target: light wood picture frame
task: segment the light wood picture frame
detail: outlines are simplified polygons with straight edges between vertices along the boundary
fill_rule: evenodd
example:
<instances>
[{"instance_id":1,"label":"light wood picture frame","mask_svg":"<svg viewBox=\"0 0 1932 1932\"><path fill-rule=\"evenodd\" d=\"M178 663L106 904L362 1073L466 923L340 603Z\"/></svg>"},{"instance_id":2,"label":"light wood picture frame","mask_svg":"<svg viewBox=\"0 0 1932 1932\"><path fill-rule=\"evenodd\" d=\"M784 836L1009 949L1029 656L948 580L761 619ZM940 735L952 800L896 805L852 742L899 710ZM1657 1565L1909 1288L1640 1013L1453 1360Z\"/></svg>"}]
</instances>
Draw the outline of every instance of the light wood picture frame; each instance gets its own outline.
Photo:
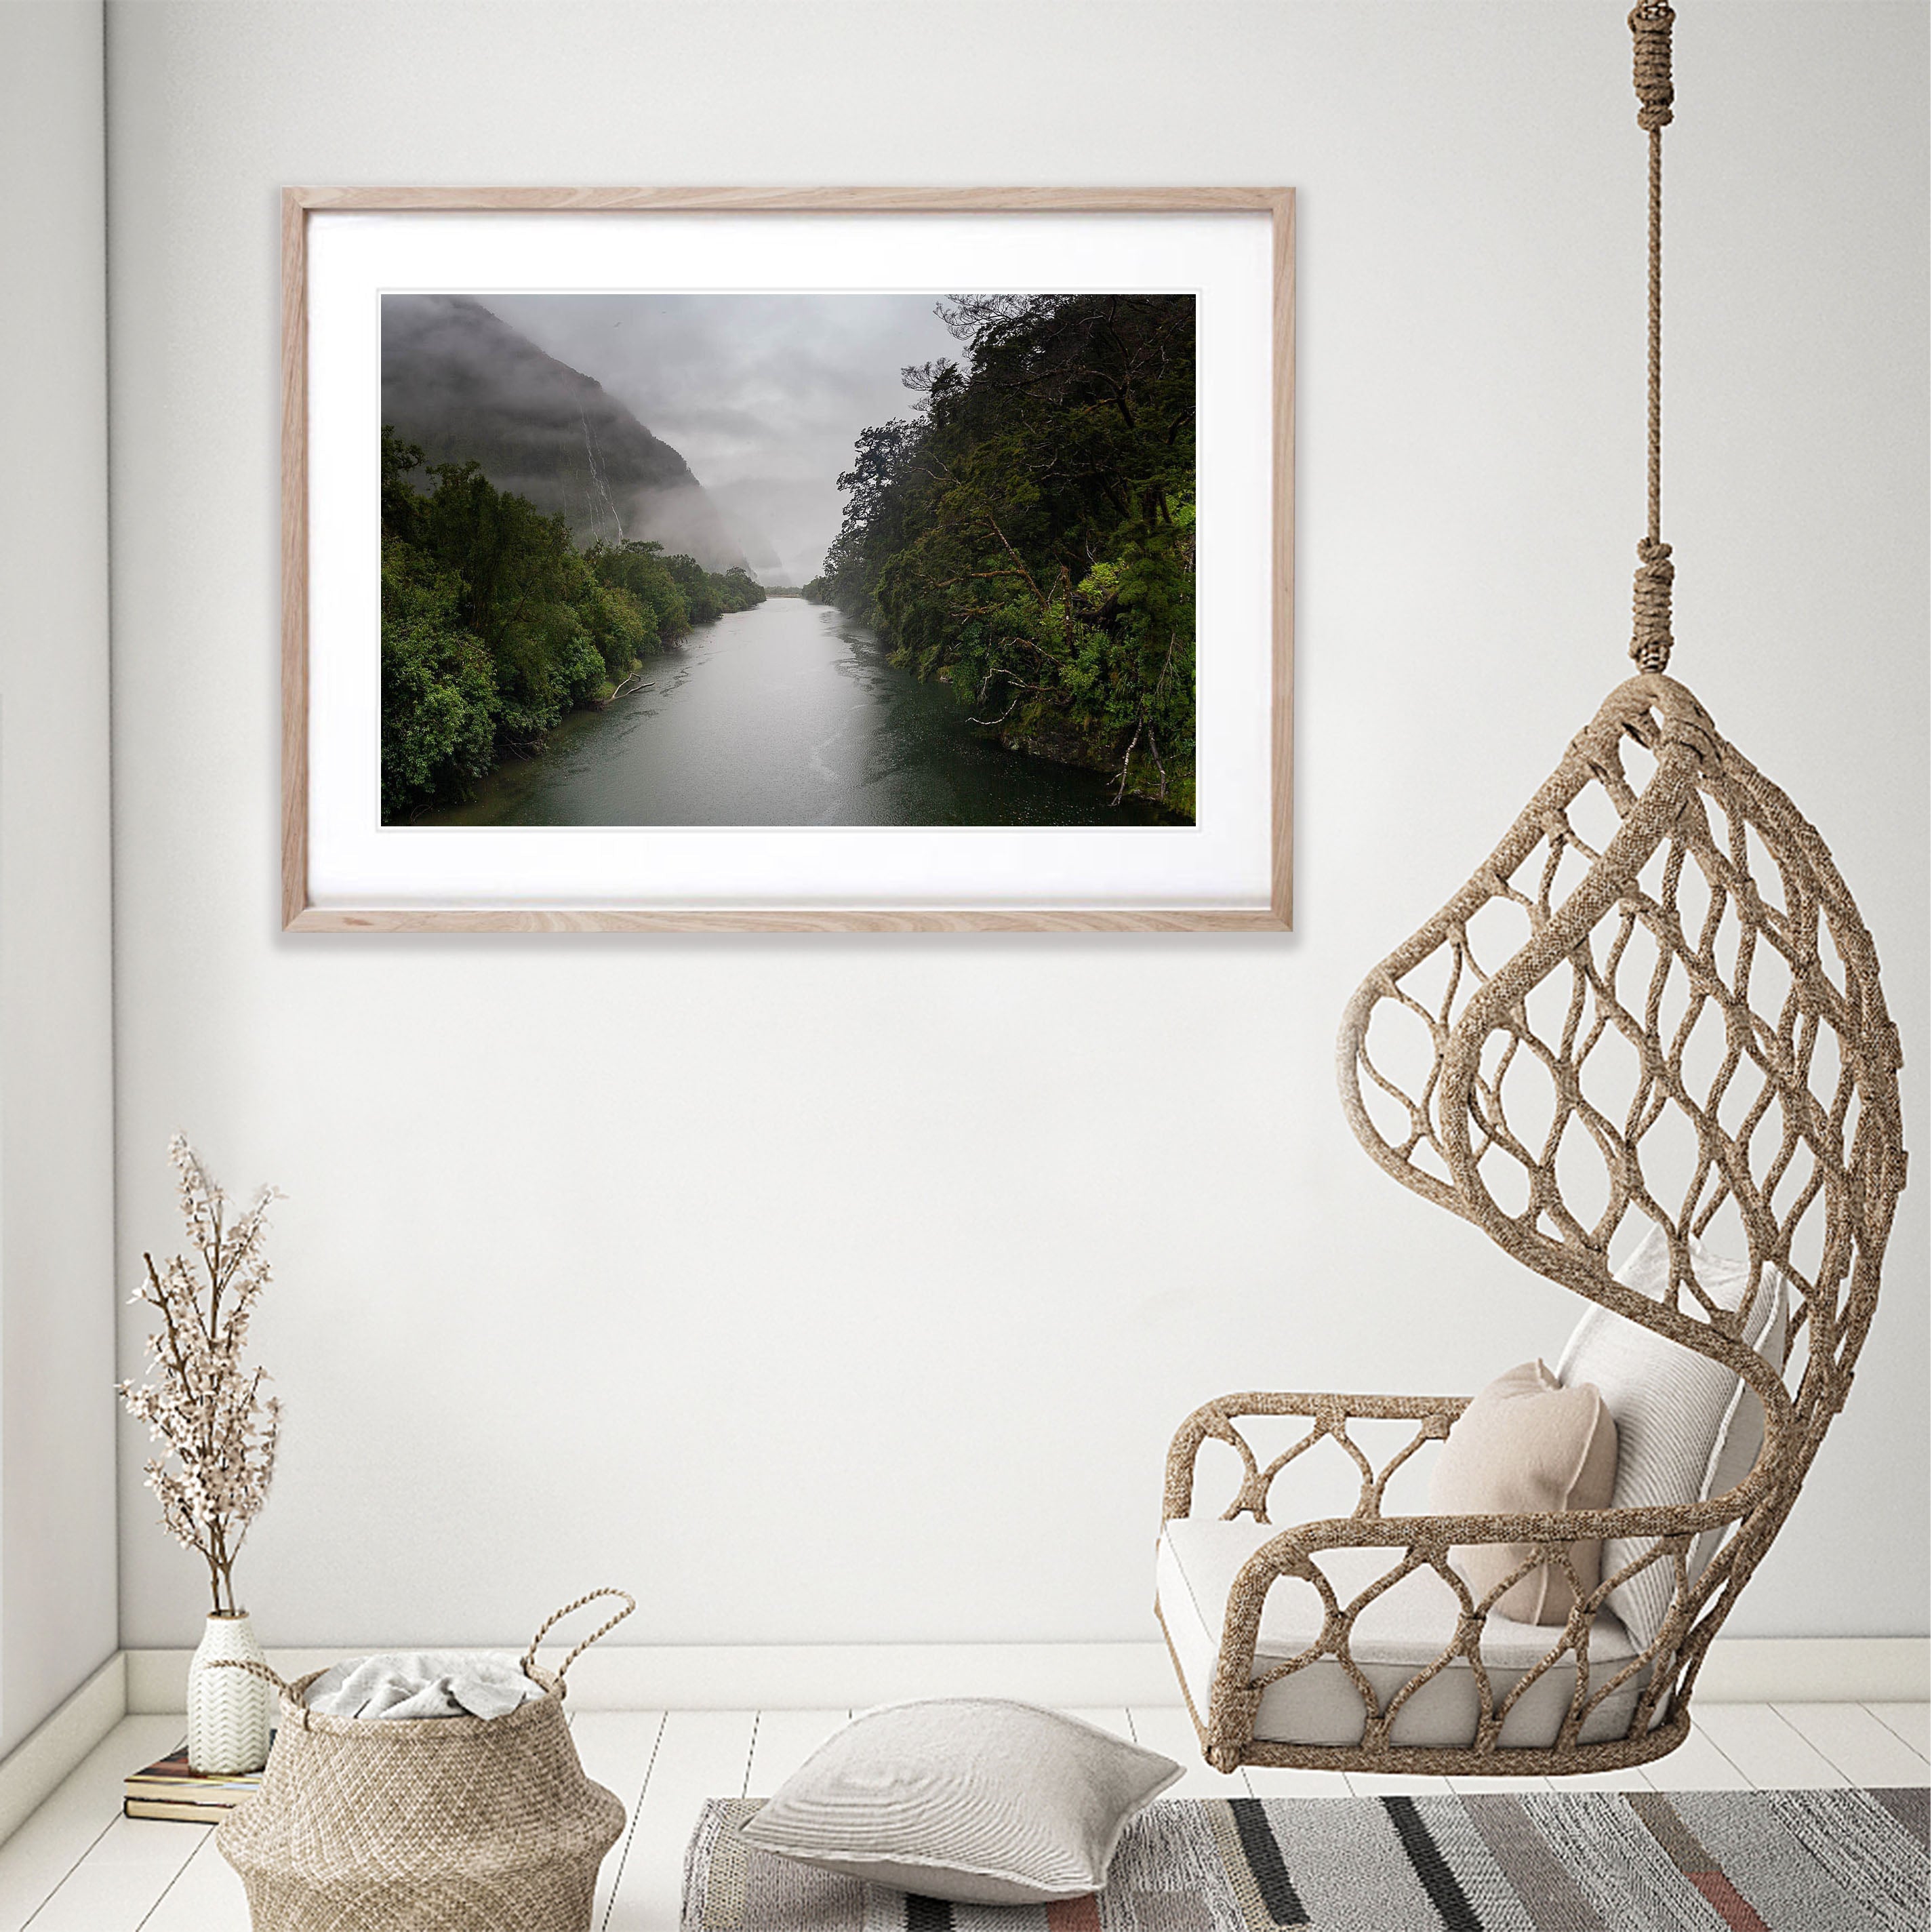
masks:
<instances>
[{"instance_id":1,"label":"light wood picture frame","mask_svg":"<svg viewBox=\"0 0 1932 1932\"><path fill-rule=\"evenodd\" d=\"M1294 195L1292 188L512 188L292 187L282 194L282 926L289 932L680 931L1273 931L1292 926L1294 496ZM1186 291L1200 319L1202 676L1201 812L1181 822L1138 827L928 824L667 825L610 819L505 829L383 824L377 796L381 706L374 487L377 422L383 296L391 290L711 290L704 238L754 233L765 244L794 231L826 239L832 266L808 286L774 256L773 279L742 290L1015 289L1023 296L1110 286L1150 299ZM958 242L959 274L883 283L866 256L910 240L949 266ZM1072 272L987 278L1005 248L1076 262ZM1148 273L1098 284L1078 267L1082 244ZM465 269L502 237L524 251L514 274ZM621 239L629 266L586 277L583 251ZM684 264L659 284L635 268L666 248ZM894 864L870 890L868 855L891 851ZM1006 851L1028 856L1010 891L1000 869ZM436 855L461 854L446 888ZM1194 260L1232 264L1195 275Z\"/></svg>"}]
</instances>

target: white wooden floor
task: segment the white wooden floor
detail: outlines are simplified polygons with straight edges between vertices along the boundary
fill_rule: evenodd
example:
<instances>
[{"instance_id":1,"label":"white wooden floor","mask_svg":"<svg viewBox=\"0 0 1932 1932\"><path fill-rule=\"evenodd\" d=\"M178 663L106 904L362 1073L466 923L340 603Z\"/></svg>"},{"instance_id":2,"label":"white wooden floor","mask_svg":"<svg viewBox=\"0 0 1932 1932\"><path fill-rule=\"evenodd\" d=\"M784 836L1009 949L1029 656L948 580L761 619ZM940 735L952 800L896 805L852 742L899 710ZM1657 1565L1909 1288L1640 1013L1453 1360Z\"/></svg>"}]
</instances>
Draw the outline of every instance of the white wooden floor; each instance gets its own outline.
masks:
<instances>
[{"instance_id":1,"label":"white wooden floor","mask_svg":"<svg viewBox=\"0 0 1932 1932\"><path fill-rule=\"evenodd\" d=\"M248 1922L239 1883L215 1851L208 1827L125 1820L118 1814L122 1778L179 1744L183 1727L178 1718L129 1718L0 1850L0 1932L245 1932ZM700 1802L706 1797L766 1794L850 1714L844 1711L677 1712L577 1714L574 1731L587 1772L624 1799L631 1820L627 1834L606 1860L593 1924L604 1932L676 1932L682 1853ZM1696 1732L1678 1751L1642 1770L1580 1782L1659 1790L1928 1784L1928 1707L1922 1704L1701 1705ZM1186 1714L1178 1706L1078 1712L1191 1766L1170 1796L1322 1795L1450 1790L1450 1781L1256 1769L1225 1779L1202 1765ZM1501 1780L1478 1780L1466 1788L1498 1790Z\"/></svg>"}]
</instances>

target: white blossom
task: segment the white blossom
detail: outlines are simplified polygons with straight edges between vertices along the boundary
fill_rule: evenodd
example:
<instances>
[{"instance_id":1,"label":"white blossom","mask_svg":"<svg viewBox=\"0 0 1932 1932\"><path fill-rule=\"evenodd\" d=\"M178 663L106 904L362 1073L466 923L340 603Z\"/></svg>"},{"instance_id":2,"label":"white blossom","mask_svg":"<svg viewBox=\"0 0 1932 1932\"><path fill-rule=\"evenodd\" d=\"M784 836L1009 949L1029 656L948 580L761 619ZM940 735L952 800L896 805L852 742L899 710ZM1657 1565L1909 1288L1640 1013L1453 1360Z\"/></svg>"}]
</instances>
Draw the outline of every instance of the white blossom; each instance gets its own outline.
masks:
<instances>
[{"instance_id":1,"label":"white blossom","mask_svg":"<svg viewBox=\"0 0 1932 1932\"><path fill-rule=\"evenodd\" d=\"M266 1501L279 1438L280 1402L262 1392L266 1372L242 1363L254 1306L272 1276L264 1247L268 1206L279 1191L265 1186L245 1210L231 1220L231 1204L180 1133L170 1141L169 1156L177 1172L178 1199L195 1261L175 1256L160 1264L144 1253L146 1276L132 1299L158 1311L162 1326L146 1338L150 1379L118 1384L129 1413L147 1424L152 1438L165 1447L146 1464L147 1484L160 1499L164 1527L208 1563L216 1612L236 1610L231 1571L248 1528Z\"/></svg>"}]
</instances>

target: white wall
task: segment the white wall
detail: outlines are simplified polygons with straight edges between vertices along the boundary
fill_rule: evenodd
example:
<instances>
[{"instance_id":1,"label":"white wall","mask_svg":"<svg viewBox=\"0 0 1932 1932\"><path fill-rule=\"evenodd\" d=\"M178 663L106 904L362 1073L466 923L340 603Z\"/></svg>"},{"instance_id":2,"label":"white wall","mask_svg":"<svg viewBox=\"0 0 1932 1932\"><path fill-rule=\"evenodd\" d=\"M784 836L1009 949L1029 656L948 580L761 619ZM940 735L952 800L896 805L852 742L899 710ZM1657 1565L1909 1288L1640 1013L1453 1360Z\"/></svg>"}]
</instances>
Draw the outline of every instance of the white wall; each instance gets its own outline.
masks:
<instances>
[{"instance_id":1,"label":"white wall","mask_svg":"<svg viewBox=\"0 0 1932 1932\"><path fill-rule=\"evenodd\" d=\"M1575 1304L1379 1176L1349 1138L1333 1096L1333 1030L1356 980L1462 880L1626 666L1630 572L1642 520L1642 165L1622 4L1006 4L116 5L110 10L122 1270L172 1227L163 1144L180 1123L236 1186L280 1182L279 1278L257 1333L289 1406L282 1474L242 1581L272 1642L512 1641L553 1601L609 1579L638 1590L637 1641L1142 1638L1150 1634L1149 1550L1168 1432L1196 1400L1230 1386L1467 1390L1567 1333ZM1291 938L290 938L277 932L277 189L285 182L1289 182L1302 190L1297 932ZM1916 4L1686 9L1671 158L1668 533L1678 545L1679 669L1736 742L1804 803L1862 898L1906 1038L1911 1142L1926 1136L1925 16ZM1925 1629L1927 1196L1909 1194L1861 1386L1732 1632L1911 1634ZM194 1634L197 1579L151 1524L131 1434L123 1443L123 1640L179 1645Z\"/></svg>"},{"instance_id":2,"label":"white wall","mask_svg":"<svg viewBox=\"0 0 1932 1932\"><path fill-rule=\"evenodd\" d=\"M102 18L97 4L20 3L0 13L0 1753L9 1749L116 1647L114 1353L109 796L104 196Z\"/></svg>"}]
</instances>

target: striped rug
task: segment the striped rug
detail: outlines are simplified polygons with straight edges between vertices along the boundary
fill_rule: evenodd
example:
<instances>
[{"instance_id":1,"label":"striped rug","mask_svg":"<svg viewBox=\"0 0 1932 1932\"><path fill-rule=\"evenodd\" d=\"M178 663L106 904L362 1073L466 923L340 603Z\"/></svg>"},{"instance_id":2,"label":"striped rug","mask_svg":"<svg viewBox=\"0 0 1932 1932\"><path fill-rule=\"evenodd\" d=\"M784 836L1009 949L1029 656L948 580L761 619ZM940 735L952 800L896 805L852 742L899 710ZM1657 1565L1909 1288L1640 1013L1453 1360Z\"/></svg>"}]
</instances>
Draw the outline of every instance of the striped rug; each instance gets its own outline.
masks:
<instances>
[{"instance_id":1,"label":"striped rug","mask_svg":"<svg viewBox=\"0 0 1932 1932\"><path fill-rule=\"evenodd\" d=\"M1628 1792L1590 1791L1498 1796L1163 1801L1150 1808L1123 1838L1104 1894L1046 1908L952 1905L863 1885L786 1861L748 1845L734 1828L758 1808L759 1800L707 1802L686 1857L683 1932L1268 1932L1281 1927L1322 1932L1928 1932L1927 1791L1918 1790Z\"/></svg>"}]
</instances>

